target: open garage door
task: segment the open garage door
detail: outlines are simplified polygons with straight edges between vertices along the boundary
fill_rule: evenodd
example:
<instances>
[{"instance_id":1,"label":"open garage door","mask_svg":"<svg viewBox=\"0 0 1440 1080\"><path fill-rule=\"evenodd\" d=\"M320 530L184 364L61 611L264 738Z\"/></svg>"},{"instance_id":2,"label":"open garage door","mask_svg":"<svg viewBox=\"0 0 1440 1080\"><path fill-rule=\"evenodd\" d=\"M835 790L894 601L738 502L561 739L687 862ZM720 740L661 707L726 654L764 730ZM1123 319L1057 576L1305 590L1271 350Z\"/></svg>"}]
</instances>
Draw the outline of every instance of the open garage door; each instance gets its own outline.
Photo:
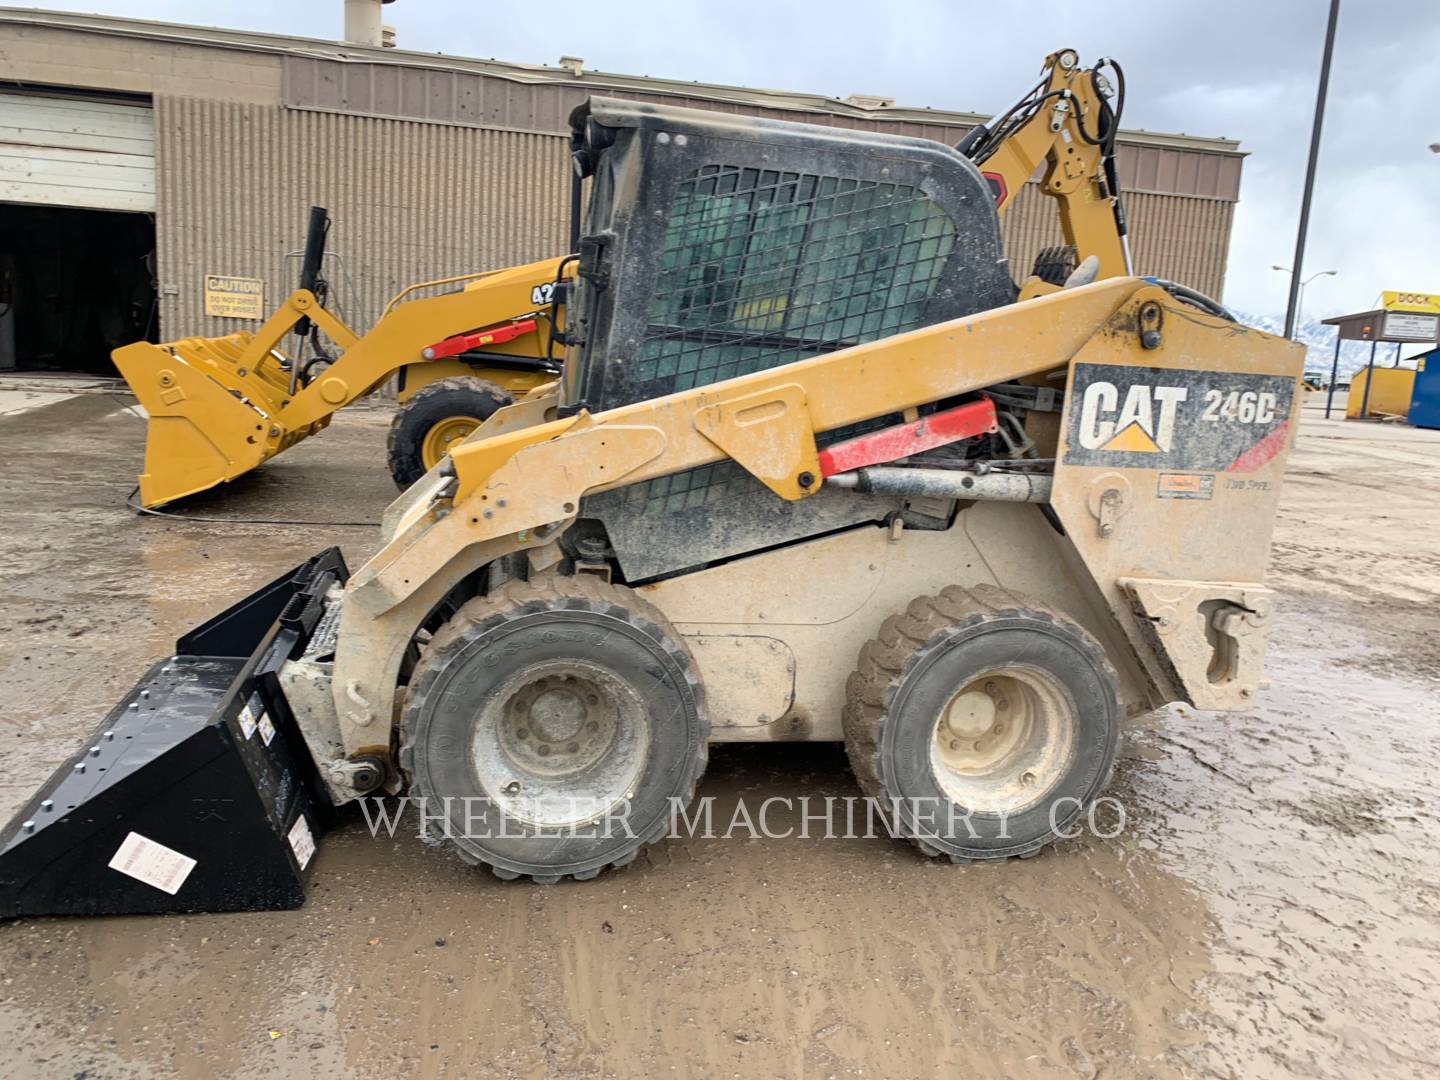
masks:
<instances>
[{"instance_id":1,"label":"open garage door","mask_svg":"<svg viewBox=\"0 0 1440 1080\"><path fill-rule=\"evenodd\" d=\"M61 89L0 90L0 372L44 370L116 375L108 356L113 348L141 339L155 340L155 169L153 112L148 100L101 97Z\"/></svg>"},{"instance_id":2,"label":"open garage door","mask_svg":"<svg viewBox=\"0 0 1440 1080\"><path fill-rule=\"evenodd\" d=\"M153 212L155 208L154 113L149 103L93 98L58 92L4 92L0 92L0 201L103 210Z\"/></svg>"}]
</instances>

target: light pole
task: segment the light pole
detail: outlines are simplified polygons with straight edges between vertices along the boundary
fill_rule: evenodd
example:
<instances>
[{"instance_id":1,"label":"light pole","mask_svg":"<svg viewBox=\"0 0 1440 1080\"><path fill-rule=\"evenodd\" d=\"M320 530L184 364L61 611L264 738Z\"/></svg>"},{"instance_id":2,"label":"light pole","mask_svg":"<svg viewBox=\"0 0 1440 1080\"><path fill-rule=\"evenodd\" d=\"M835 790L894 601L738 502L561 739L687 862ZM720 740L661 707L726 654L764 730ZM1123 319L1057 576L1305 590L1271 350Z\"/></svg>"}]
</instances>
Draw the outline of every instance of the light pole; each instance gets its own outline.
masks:
<instances>
[{"instance_id":1,"label":"light pole","mask_svg":"<svg viewBox=\"0 0 1440 1080\"><path fill-rule=\"evenodd\" d=\"M1289 336L1294 340L1294 335L1298 332L1301 322L1301 313L1303 309L1303 297L1305 286L1320 276L1336 276L1339 271L1332 269L1318 272L1300 281L1298 288L1298 294L1294 309L1294 322ZM1273 264L1271 269L1294 275L1290 268Z\"/></svg>"},{"instance_id":2,"label":"light pole","mask_svg":"<svg viewBox=\"0 0 1440 1080\"><path fill-rule=\"evenodd\" d=\"M1306 239L1319 152L1325 104L1339 12L1340 0L1331 0L1320 70L1307 167L1302 196L1293 263L1297 274L1292 274L1286 314L1285 336L1292 338L1298 310L1297 273L1303 268Z\"/></svg>"}]
</instances>

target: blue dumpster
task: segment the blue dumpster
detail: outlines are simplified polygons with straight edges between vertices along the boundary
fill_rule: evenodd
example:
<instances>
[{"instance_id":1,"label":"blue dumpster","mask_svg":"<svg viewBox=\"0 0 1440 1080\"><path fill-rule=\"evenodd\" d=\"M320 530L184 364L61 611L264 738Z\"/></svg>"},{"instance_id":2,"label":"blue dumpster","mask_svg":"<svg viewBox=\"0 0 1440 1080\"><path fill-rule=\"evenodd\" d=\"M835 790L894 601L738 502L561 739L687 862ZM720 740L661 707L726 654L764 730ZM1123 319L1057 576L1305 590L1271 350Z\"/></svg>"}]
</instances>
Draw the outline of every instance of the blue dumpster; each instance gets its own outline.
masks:
<instances>
[{"instance_id":1,"label":"blue dumpster","mask_svg":"<svg viewBox=\"0 0 1440 1080\"><path fill-rule=\"evenodd\" d=\"M1418 362L1408 419L1410 424L1417 427L1440 429L1440 347L1416 357Z\"/></svg>"}]
</instances>

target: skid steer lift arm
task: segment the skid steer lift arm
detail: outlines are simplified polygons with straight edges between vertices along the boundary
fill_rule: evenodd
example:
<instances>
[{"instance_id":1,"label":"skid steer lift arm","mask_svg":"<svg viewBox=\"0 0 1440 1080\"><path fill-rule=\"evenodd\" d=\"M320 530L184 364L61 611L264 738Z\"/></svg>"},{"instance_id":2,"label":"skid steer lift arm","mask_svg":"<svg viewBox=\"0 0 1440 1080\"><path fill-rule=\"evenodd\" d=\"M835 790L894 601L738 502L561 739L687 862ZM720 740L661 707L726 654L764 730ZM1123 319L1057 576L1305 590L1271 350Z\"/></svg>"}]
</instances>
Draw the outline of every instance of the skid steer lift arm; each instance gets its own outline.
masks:
<instances>
[{"instance_id":1,"label":"skid steer lift arm","mask_svg":"<svg viewBox=\"0 0 1440 1080\"><path fill-rule=\"evenodd\" d=\"M1124 101L1124 74L1117 63L1102 59L1092 68L1081 68L1075 50L1063 49L1051 54L1046 60L1040 81L1005 112L968 133L956 148L980 167L1002 216L1041 165L1046 165L1040 189L1057 200L1064 239L1081 260L1093 254L1099 261L1100 278L1133 273L1115 160L1115 143ZM1102 70L1108 67L1114 72L1114 105L1109 97L1113 89Z\"/></svg>"}]
</instances>

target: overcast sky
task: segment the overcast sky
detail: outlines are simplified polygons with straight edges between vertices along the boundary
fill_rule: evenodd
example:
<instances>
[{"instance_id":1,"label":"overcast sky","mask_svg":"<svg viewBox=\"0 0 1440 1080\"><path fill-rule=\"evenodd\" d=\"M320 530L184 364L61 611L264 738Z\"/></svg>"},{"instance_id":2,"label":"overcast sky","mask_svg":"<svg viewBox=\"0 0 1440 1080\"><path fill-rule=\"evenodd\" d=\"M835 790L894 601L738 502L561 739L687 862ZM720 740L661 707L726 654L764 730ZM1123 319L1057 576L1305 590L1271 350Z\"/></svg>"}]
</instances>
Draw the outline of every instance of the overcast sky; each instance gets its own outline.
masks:
<instances>
[{"instance_id":1,"label":"overcast sky","mask_svg":"<svg viewBox=\"0 0 1440 1080\"><path fill-rule=\"evenodd\" d=\"M599 0L522 4L475 0L397 0L384 14L403 48L553 65L562 54L583 56L588 69L813 92L839 97L858 92L894 96L900 104L995 112L1028 87L1044 55L1062 45L1077 48L1086 62L1107 54L1123 62L1129 86L1124 126L1236 138L1247 152L1231 247L1225 301L1256 314L1283 312L1287 280L1270 266L1291 262L1328 0L1091 0L1087 2L938 0L786 2L782 0ZM1440 156L1427 148L1440 138L1440 0L1343 0L1305 272L1337 268L1339 276L1318 278L1306 291L1307 317L1365 310L1386 287L1440 293ZM56 0L39 6L330 38L340 37L343 0Z\"/></svg>"}]
</instances>

